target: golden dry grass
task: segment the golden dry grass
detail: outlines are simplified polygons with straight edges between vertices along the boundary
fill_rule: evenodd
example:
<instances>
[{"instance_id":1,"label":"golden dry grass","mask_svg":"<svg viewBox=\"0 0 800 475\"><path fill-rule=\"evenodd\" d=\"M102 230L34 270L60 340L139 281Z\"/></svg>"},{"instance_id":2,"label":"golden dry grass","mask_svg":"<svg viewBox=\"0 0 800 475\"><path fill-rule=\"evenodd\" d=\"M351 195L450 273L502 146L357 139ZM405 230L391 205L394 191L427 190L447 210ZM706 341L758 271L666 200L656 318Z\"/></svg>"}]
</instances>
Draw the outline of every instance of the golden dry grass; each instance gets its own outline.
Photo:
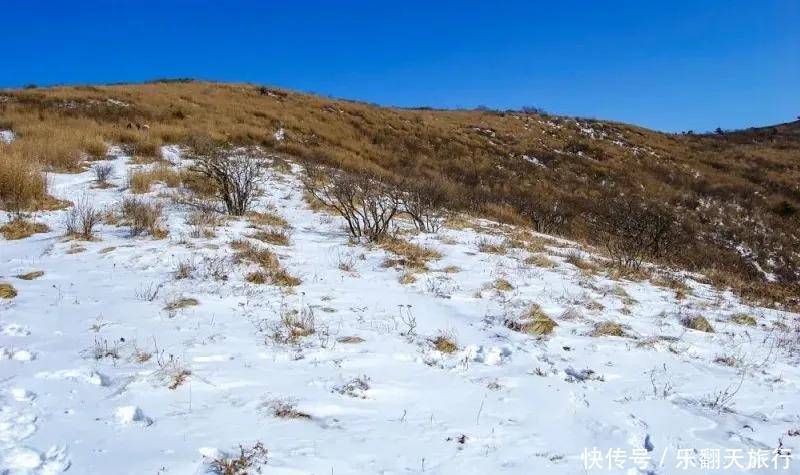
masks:
<instances>
[{"instance_id":1,"label":"golden dry grass","mask_svg":"<svg viewBox=\"0 0 800 475\"><path fill-rule=\"evenodd\" d=\"M441 334L432 340L435 349L443 353L452 353L458 350L458 346L453 337L449 335L445 334Z\"/></svg>"},{"instance_id":2,"label":"golden dry grass","mask_svg":"<svg viewBox=\"0 0 800 475\"><path fill-rule=\"evenodd\" d=\"M12 284L5 282L0 282L0 298L5 299L10 299L16 297L18 294L16 290Z\"/></svg>"},{"instance_id":3,"label":"golden dry grass","mask_svg":"<svg viewBox=\"0 0 800 475\"><path fill-rule=\"evenodd\" d=\"M31 221L21 218L15 218L0 227L0 233L6 240L16 240L26 238L34 234L48 232L49 230L48 226L44 224Z\"/></svg>"},{"instance_id":4,"label":"golden dry grass","mask_svg":"<svg viewBox=\"0 0 800 475\"><path fill-rule=\"evenodd\" d=\"M180 186L181 182L181 174L170 166L161 164L149 169L133 170L129 176L129 185L132 192L136 194L148 193L153 183L162 183L168 187L173 188Z\"/></svg>"},{"instance_id":5,"label":"golden dry grass","mask_svg":"<svg viewBox=\"0 0 800 475\"><path fill-rule=\"evenodd\" d=\"M44 271L38 270L40 271L33 271L23 274L17 275L14 277L24 280L33 280L38 278L44 275Z\"/></svg>"},{"instance_id":6,"label":"golden dry grass","mask_svg":"<svg viewBox=\"0 0 800 475\"><path fill-rule=\"evenodd\" d=\"M250 237L266 243L281 246L290 246L290 240L287 232L283 230L266 230L262 231L258 231L248 237Z\"/></svg>"},{"instance_id":7,"label":"golden dry grass","mask_svg":"<svg viewBox=\"0 0 800 475\"><path fill-rule=\"evenodd\" d=\"M623 327L619 324L611 321L604 321L596 324L590 335L594 337L606 336L625 337L630 337L625 331Z\"/></svg>"},{"instance_id":8,"label":"golden dry grass","mask_svg":"<svg viewBox=\"0 0 800 475\"><path fill-rule=\"evenodd\" d=\"M506 327L515 331L537 336L550 335L558 324L544 312L538 304L533 304L525 314L519 318L514 320L510 319L505 322Z\"/></svg>"},{"instance_id":9,"label":"golden dry grass","mask_svg":"<svg viewBox=\"0 0 800 475\"><path fill-rule=\"evenodd\" d=\"M683 226L705 236L674 249L669 259L679 266L713 275L713 280L761 303L799 304L800 257L792 252L800 213L796 185L800 180L800 165L796 160L800 131L797 123L719 134L678 135L661 133L626 124L515 111L403 109L389 108L250 85L176 81L129 85L62 87L0 91L3 126L12 129L18 138L10 145L0 147L0 178L0 192L5 208L12 188L23 182L28 197L24 206L41 207L46 192L34 164L46 169L76 171L85 167L81 160L101 157L107 144L121 144L137 157L158 157L160 144L181 143L202 154L219 144L261 145L280 154L396 179L426 180L447 191L449 207L495 217L508 223L526 223L527 203L559 203L567 212L567 221L556 231L572 238L601 244L582 217L595 215L606 191L596 183L614 183L615 190L642 202L661 202L673 210ZM753 258L778 277L778 283L765 285L762 274L731 243L741 244L753 250ZM129 122L149 123L149 133L125 127ZM272 135L279 126L285 130L285 140L277 143ZM536 156L545 167L528 163L521 156ZM511 196L523 196L522 205L508 202ZM25 180L3 178L2 174L23 176Z\"/></svg>"},{"instance_id":10,"label":"golden dry grass","mask_svg":"<svg viewBox=\"0 0 800 475\"><path fill-rule=\"evenodd\" d=\"M413 270L427 270L427 265L429 261L441 258L441 254L436 250L418 245L409 241L404 240L397 237L387 237L382 239L378 242L378 246L400 258L394 259L388 259L384 264L385 267L393 267L397 265Z\"/></svg>"},{"instance_id":11,"label":"golden dry grass","mask_svg":"<svg viewBox=\"0 0 800 475\"><path fill-rule=\"evenodd\" d=\"M294 287L301 284L301 279L293 276L281 266L277 256L266 248L262 248L247 240L246 239L231 241L231 246L236 252L236 256L238 260L252 263L260 267L261 271L248 273L245 278L249 282L259 284L268 283L282 287Z\"/></svg>"}]
</instances>

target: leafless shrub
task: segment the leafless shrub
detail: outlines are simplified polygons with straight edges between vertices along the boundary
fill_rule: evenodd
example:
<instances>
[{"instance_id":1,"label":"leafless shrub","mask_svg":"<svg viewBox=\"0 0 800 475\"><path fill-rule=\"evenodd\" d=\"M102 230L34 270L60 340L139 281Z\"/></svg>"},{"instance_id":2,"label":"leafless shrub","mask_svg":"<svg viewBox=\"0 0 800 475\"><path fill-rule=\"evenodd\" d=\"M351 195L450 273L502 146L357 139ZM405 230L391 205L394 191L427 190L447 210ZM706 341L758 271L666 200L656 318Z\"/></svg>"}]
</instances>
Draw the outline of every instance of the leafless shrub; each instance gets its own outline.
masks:
<instances>
[{"instance_id":1,"label":"leafless shrub","mask_svg":"<svg viewBox=\"0 0 800 475\"><path fill-rule=\"evenodd\" d=\"M100 340L96 338L93 346L91 350L91 355L94 360L102 360L107 358L112 360L116 360L120 358L119 353L119 342L115 341L110 346L107 339Z\"/></svg>"},{"instance_id":2,"label":"leafless shrub","mask_svg":"<svg viewBox=\"0 0 800 475\"><path fill-rule=\"evenodd\" d=\"M538 192L520 190L509 194L505 198L505 202L517 210L520 216L530 222L536 232L551 234L556 233L566 224L570 216L569 211L562 201L557 198L552 197L546 190Z\"/></svg>"},{"instance_id":3,"label":"leafless shrub","mask_svg":"<svg viewBox=\"0 0 800 475\"><path fill-rule=\"evenodd\" d=\"M113 171L113 165L109 164L97 164L92 167L92 169L95 175L96 181L101 184L105 184L112 175Z\"/></svg>"},{"instance_id":4,"label":"leafless shrub","mask_svg":"<svg viewBox=\"0 0 800 475\"><path fill-rule=\"evenodd\" d=\"M208 460L209 470L216 475L245 475L249 474L251 469L255 468L256 473L261 473L261 465L266 464L268 460L267 455L268 451L264 446L262 442L258 442L254 445L246 448L239 444L239 454L234 456L232 455L222 455Z\"/></svg>"},{"instance_id":5,"label":"leafless shrub","mask_svg":"<svg viewBox=\"0 0 800 475\"><path fill-rule=\"evenodd\" d=\"M175 279L179 280L184 279L190 278L196 270L195 264L191 260L187 260L179 263L174 273Z\"/></svg>"},{"instance_id":6,"label":"leafless shrub","mask_svg":"<svg viewBox=\"0 0 800 475\"><path fill-rule=\"evenodd\" d=\"M346 220L350 235L355 238L364 238L371 242L386 236L394 219L402 204L400 193L381 179L345 173L343 171L319 167L306 162L303 181L305 188L313 197L334 210Z\"/></svg>"},{"instance_id":7,"label":"leafless shrub","mask_svg":"<svg viewBox=\"0 0 800 475\"><path fill-rule=\"evenodd\" d=\"M216 196L224 205L227 212L232 215L241 216L245 214L255 197L258 190L258 185L262 182L264 165L262 160L243 156L229 156L223 152L217 152L212 155L198 157L193 169L213 181L215 186Z\"/></svg>"},{"instance_id":8,"label":"leafless shrub","mask_svg":"<svg viewBox=\"0 0 800 475\"><path fill-rule=\"evenodd\" d=\"M135 297L139 300L150 302L155 300L161 288L164 284L163 283L157 284L151 281L145 284L140 285L135 292Z\"/></svg>"},{"instance_id":9,"label":"leafless shrub","mask_svg":"<svg viewBox=\"0 0 800 475\"><path fill-rule=\"evenodd\" d=\"M407 190L403 193L402 200L402 211L409 215L412 219L416 228L420 231L428 233L436 233L444 224L447 218L447 210L448 198L447 194L443 188L427 181L412 186L407 184L402 187Z\"/></svg>"},{"instance_id":10,"label":"leafless shrub","mask_svg":"<svg viewBox=\"0 0 800 475\"><path fill-rule=\"evenodd\" d=\"M744 379L746 375L746 370L741 370L741 377L738 382L730 384L724 388L713 393L705 398L703 405L712 409L723 411L728 409L735 399L743 384Z\"/></svg>"},{"instance_id":11,"label":"leafless shrub","mask_svg":"<svg viewBox=\"0 0 800 475\"><path fill-rule=\"evenodd\" d=\"M155 375L165 380L168 385L169 389L175 389L185 382L191 374L191 371L182 364L179 358L172 354L165 354L164 350L159 350L157 344L154 351L159 369Z\"/></svg>"},{"instance_id":12,"label":"leafless shrub","mask_svg":"<svg viewBox=\"0 0 800 475\"><path fill-rule=\"evenodd\" d=\"M672 214L665 209L628 199L610 199L601 205L602 213L591 220L590 225L601 235L607 251L616 264L625 268L639 269L645 258L659 259L671 255L679 236L678 227Z\"/></svg>"},{"instance_id":13,"label":"leafless shrub","mask_svg":"<svg viewBox=\"0 0 800 475\"><path fill-rule=\"evenodd\" d=\"M87 197L83 197L75 203L73 207L68 211L65 220L66 231L67 235L81 238L87 240L93 239L93 231L95 226L100 223L102 215L89 201Z\"/></svg>"}]
</instances>

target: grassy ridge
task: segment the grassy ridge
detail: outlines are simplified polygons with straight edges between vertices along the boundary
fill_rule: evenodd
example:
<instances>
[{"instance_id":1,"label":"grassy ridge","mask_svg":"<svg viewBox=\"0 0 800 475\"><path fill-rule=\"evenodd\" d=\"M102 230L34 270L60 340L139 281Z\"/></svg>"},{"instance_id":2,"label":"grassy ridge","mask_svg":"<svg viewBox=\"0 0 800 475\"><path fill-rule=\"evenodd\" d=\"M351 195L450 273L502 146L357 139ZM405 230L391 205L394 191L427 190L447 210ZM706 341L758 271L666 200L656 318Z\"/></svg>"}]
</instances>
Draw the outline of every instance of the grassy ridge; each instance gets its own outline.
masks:
<instances>
[{"instance_id":1,"label":"grassy ridge","mask_svg":"<svg viewBox=\"0 0 800 475\"><path fill-rule=\"evenodd\" d=\"M397 109L249 85L179 81L129 85L63 87L0 91L0 129L12 129L18 137L11 145L0 145L0 197L8 209L10 203L30 198L28 207L44 202L44 183L32 167L65 171L81 169L83 159L104 156L107 144L122 144L139 157L153 157L163 143L185 143L200 151L224 143L261 145L290 155L405 182L425 183L445 193L450 206L513 222L527 222L531 215L556 208L565 215L563 225L546 230L589 242L601 242L590 222L605 212L603 203L616 196L667 209L689 237L664 259L687 269L702 271L721 282L764 297L779 299L794 292L800 277L797 228L800 223L800 127L797 123L721 134L701 135L665 134L625 124L512 111ZM127 127L129 123L148 124L149 132ZM763 286L766 271L780 284ZM283 130L283 139L276 139L276 131Z\"/></svg>"}]
</instances>

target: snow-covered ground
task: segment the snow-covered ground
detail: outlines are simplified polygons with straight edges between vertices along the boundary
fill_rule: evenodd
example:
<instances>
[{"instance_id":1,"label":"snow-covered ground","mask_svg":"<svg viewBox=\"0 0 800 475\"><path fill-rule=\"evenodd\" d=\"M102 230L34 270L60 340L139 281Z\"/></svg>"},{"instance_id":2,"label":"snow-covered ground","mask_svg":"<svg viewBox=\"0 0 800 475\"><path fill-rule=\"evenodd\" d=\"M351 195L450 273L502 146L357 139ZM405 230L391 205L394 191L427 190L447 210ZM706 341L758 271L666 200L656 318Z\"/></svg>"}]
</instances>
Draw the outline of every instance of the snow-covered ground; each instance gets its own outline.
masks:
<instances>
[{"instance_id":1,"label":"snow-covered ground","mask_svg":"<svg viewBox=\"0 0 800 475\"><path fill-rule=\"evenodd\" d=\"M52 231L16 241L0 241L0 281L12 283L19 295L0 303L0 473L193 474L208 472L210 460L262 442L268 453L264 473L297 474L431 473L452 474L700 473L703 460L719 456L717 472L800 473L800 461L785 467L784 455L800 446L800 377L796 338L798 315L745 306L733 296L688 279L689 295L677 300L675 291L645 282L621 281L586 273L566 261L573 244L553 239L543 252L556 266L541 267L525 262L532 252L516 247L503 256L479 251L481 241L499 241L509 228L491 225L404 236L443 254L410 284L400 283L401 270L382 265L389 254L379 247L350 243L338 217L309 210L295 175L274 173L255 209L271 208L290 223L290 246L267 245L303 284L291 290L246 282L247 265L235 263L229 242L255 231L246 219L232 219L215 229L216 237L194 237L188 209L163 197L167 189L157 185L148 196L165 201L168 238L130 237L127 227L101 224L94 242L64 239L64 210L38 213L34 219L48 224ZM59 198L88 201L98 208L116 207L127 194L128 157L114 159L114 188L94 188L92 173L50 175L51 192ZM503 322L521 315L535 303L559 324L550 336L540 338L508 329ZM284 313L314 314L316 333L286 345L269 338ZM630 337L591 336L596 322L621 323ZM682 317L704 315L717 332L707 333L684 328ZM452 354L436 351L432 339L447 334L458 346ZM170 311L164 307L180 298L195 298L198 304ZM741 312L756 318L757 327L731 321ZM39 270L45 275L28 281L13 276ZM279 407L294 409L296 418L275 416ZM179 265L191 270L187 278L175 278ZM493 289L498 279L506 279L512 288ZM171 162L181 161L174 148L167 150Z\"/></svg>"}]
</instances>

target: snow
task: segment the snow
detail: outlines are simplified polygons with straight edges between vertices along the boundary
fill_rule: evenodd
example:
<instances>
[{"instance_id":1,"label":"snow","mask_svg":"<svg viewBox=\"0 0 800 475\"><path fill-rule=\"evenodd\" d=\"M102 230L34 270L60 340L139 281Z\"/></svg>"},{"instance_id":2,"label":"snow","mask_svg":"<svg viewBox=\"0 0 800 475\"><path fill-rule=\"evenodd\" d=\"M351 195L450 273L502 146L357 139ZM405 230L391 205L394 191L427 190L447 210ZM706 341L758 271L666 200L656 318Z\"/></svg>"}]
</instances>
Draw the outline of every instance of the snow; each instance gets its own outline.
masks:
<instances>
[{"instance_id":1,"label":"snow","mask_svg":"<svg viewBox=\"0 0 800 475\"><path fill-rule=\"evenodd\" d=\"M678 300L673 290L651 284L582 273L564 258L577 245L563 240L548 240L543 252L555 267L537 267L523 262L532 252L518 247L501 256L478 251L479 242L500 242L511 229L480 219L471 227L403 237L442 253L413 284L400 284L401 270L382 267L388 252L374 246L350 242L337 216L312 212L303 200L301 187L295 175L273 172L255 208L274 210L291 224L291 246L270 246L290 273L304 281L292 291L245 282L247 266L233 262L229 242L253 233L246 219L228 219L212 237L194 237L187 218L192 211L163 195L170 190L158 186L146 197L164 202L169 238L130 237L125 226L99 225L96 241L82 242L84 252L68 253L73 243L62 238L65 210L36 213L35 219L49 225L52 232L0 243L0 280L12 282L19 296L0 302L0 473L205 473L209 460L262 441L269 452L265 473L349 473L526 474L624 473L611 470L584 470L584 449L644 450L652 459L648 469L657 474L691 473L676 467L678 450L722 449L749 450L797 449L800 437L788 435L800 428L798 349L786 328L797 328L799 315L745 305L732 295L687 278L688 296ZM53 195L75 201L85 196L99 209L115 207L127 195L128 157L116 156L111 188L93 188L93 172L49 175ZM318 332L290 345L274 342L269 331L289 309L312 309ZM551 336L542 339L509 330L502 322L520 316L535 303L558 324ZM633 338L590 336L595 323L608 320L620 323ZM679 323L684 315L704 315L717 333L690 331ZM438 351L430 341L441 334L451 335L459 348L450 354ZM164 310L166 303L179 297L194 297L200 304L175 311ZM273 414L278 402L308 416L282 419ZM747 327L730 320L738 312L754 316L760 325ZM186 261L196 268L190 278L175 279L175 268ZM98 341L115 350L118 358L94 358ZM171 163L186 164L175 146L161 150ZM735 392L723 409L706 403L726 392ZM177 369L189 371L184 383L168 388ZM41 269L45 275L29 282L13 276ZM502 293L491 286L501 277L514 288ZM339 261L352 256L353 271L339 270ZM159 288L154 300L140 298L145 288ZM736 360L736 368L718 362L721 356ZM746 473L777 473L771 466ZM795 460L785 473L798 473ZM625 473L639 473L629 461ZM213 278L222 268L227 278Z\"/></svg>"},{"instance_id":2,"label":"snow","mask_svg":"<svg viewBox=\"0 0 800 475\"><path fill-rule=\"evenodd\" d=\"M0 130L0 142L5 143L3 144L8 144L12 143L15 138L15 135L13 131L9 130Z\"/></svg>"}]
</instances>

